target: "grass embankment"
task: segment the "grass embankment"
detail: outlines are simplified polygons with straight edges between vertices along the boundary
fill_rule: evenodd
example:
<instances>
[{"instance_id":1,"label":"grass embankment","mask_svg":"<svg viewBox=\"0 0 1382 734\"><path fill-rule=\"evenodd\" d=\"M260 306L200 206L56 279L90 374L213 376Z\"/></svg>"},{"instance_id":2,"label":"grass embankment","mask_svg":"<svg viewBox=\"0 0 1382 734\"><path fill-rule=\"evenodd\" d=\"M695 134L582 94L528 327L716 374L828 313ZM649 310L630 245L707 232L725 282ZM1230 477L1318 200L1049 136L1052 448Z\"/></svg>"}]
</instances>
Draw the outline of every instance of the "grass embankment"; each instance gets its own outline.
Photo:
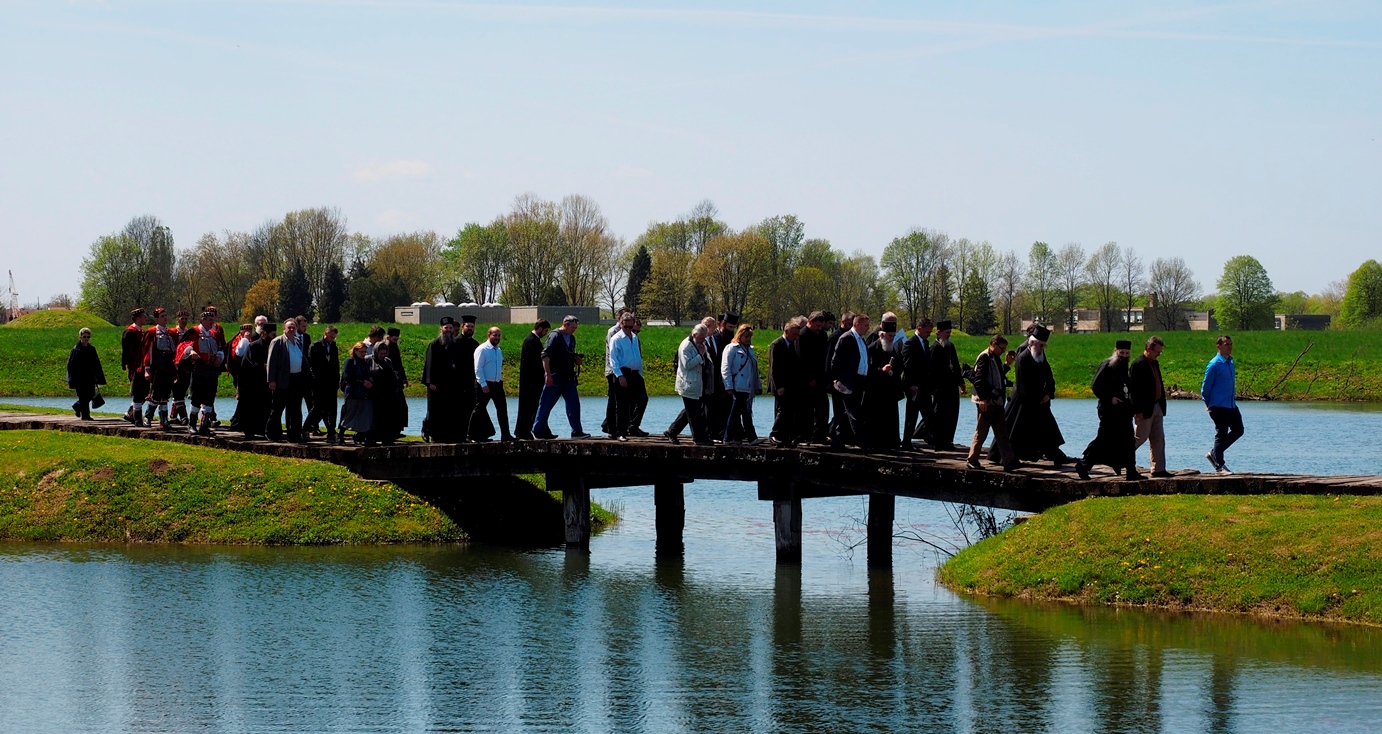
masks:
<instances>
[{"instance_id":1,"label":"grass embankment","mask_svg":"<svg viewBox=\"0 0 1382 734\"><path fill-rule=\"evenodd\" d=\"M112 328L111 324L93 313L76 310L42 310L25 314L4 325L15 328L45 328L68 329L76 331L84 327L93 329L102 328ZM75 332L73 336L75 342Z\"/></svg>"},{"instance_id":2,"label":"grass embankment","mask_svg":"<svg viewBox=\"0 0 1382 734\"><path fill-rule=\"evenodd\" d=\"M1208 610L1290 617L1323 618L1382 625L1382 497L1324 496L1185 496L1096 498L1054 508L1000 534L967 548L939 569L940 580L951 588L985 595L1102 604L1128 604L1191 610Z\"/></svg>"},{"instance_id":3,"label":"grass embankment","mask_svg":"<svg viewBox=\"0 0 1382 734\"><path fill-rule=\"evenodd\" d=\"M160 442L48 431L3 431L0 440L0 539L32 541L168 542L247 544L291 544L452 542L466 540L469 535L446 514L391 484L363 481L341 467L314 461L286 459ZM617 520L607 509L592 505L592 527L600 528ZM544 512L555 516L560 533L560 494L545 500ZM476 506L487 513L508 510L502 504ZM488 517L476 517L479 525L491 524ZM513 517L511 524L526 522L523 517Z\"/></svg>"},{"instance_id":4,"label":"grass embankment","mask_svg":"<svg viewBox=\"0 0 1382 734\"><path fill-rule=\"evenodd\" d=\"M1235 333L1240 393L1254 395L1268 391L1310 342L1315 345L1272 396L1290 400L1382 400L1382 340L1369 333L1288 331ZM76 340L76 326L56 328L0 328L0 396L63 396L70 393L64 382L67 355ZM1089 384L1097 365L1112 352L1115 334L1054 335L1048 349L1061 397L1090 397ZM1162 334L1168 346L1161 359L1165 383L1192 390L1198 389L1206 362L1215 354L1215 332L1170 332ZM674 396L674 362L677 347L691 327L646 327L642 332L646 384L651 395ZM587 356L587 366L580 381L582 395L603 395L604 324L585 324L577 331L578 349ZM426 345L438 333L435 325L398 325L402 332L400 339L406 370L413 383L406 392L413 397L425 395L419 382ZM122 391L119 350L122 327L93 327L93 342L99 350L114 395ZM512 391L516 385L519 348L530 329L522 325L500 325L504 331L505 377ZM971 363L987 343L988 337L956 337L956 345L962 362ZM340 324L339 341L345 346L364 339L369 324ZM755 342L763 372L767 370L767 347L779 332L768 329L758 332ZM222 379L221 396L233 395L229 378ZM309 331L318 338L323 326L314 324ZM476 334L482 338L488 326L480 324ZM1146 335L1132 334L1138 347ZM239 325L226 323L227 332L234 332Z\"/></svg>"}]
</instances>

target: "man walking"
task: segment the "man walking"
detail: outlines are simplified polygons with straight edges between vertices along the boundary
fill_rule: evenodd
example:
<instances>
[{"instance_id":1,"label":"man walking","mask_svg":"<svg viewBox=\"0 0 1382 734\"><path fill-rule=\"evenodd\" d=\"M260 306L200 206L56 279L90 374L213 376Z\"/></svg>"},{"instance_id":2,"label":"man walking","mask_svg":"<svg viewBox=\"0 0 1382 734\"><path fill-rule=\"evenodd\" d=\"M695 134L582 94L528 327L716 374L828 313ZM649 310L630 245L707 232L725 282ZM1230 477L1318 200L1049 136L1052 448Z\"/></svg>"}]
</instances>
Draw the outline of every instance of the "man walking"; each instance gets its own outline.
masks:
<instances>
[{"instance_id":1,"label":"man walking","mask_svg":"<svg viewBox=\"0 0 1382 734\"><path fill-rule=\"evenodd\" d=\"M284 323L284 332L270 343L267 362L268 387L272 395L272 407L265 429L266 436L272 441L283 441L284 437L282 422L286 411L287 429L286 440L295 443L305 442L302 427L304 397L311 378L307 352L303 348L296 321L288 318Z\"/></svg>"},{"instance_id":2,"label":"man walking","mask_svg":"<svg viewBox=\"0 0 1382 734\"><path fill-rule=\"evenodd\" d=\"M617 373L612 364L613 340L624 330L624 319L632 314L627 310L622 310L617 314L614 324L607 330L604 340L605 351L604 370L604 375L607 385L607 398L605 416L601 424L601 432L612 437L616 437L615 426L617 422Z\"/></svg>"},{"instance_id":3,"label":"man walking","mask_svg":"<svg viewBox=\"0 0 1382 734\"><path fill-rule=\"evenodd\" d=\"M1100 365L1091 384L1092 391L1098 400L1099 429L1095 439L1089 443L1082 458L1074 466L1081 479L1089 479L1089 469L1098 464L1108 465L1116 472L1125 470L1127 481L1137 481L1143 478L1137 470L1135 462L1135 439L1131 423L1133 411L1129 387L1128 374L1131 344L1130 340L1117 340L1114 354Z\"/></svg>"},{"instance_id":4,"label":"man walking","mask_svg":"<svg viewBox=\"0 0 1382 734\"><path fill-rule=\"evenodd\" d=\"M309 412L307 422L310 427L320 422L326 424L326 439L328 443L335 443L339 438L336 432L338 407L337 396L341 374L338 349L336 342L338 330L335 326L327 326L323 333L323 337L308 349L308 362L312 385L313 405Z\"/></svg>"},{"instance_id":5,"label":"man walking","mask_svg":"<svg viewBox=\"0 0 1382 734\"><path fill-rule=\"evenodd\" d=\"M958 448L954 442L959 415L960 396L965 390L965 372L960 363L955 346L951 343L952 323L949 319L936 322L936 343L931 351L932 385L934 392L933 409L935 425L930 432L934 441L933 446L938 449L949 450Z\"/></svg>"},{"instance_id":6,"label":"man walking","mask_svg":"<svg viewBox=\"0 0 1382 734\"><path fill-rule=\"evenodd\" d=\"M694 443L698 445L709 445L713 443L708 432L706 410L704 403L707 388L711 385L714 372L709 363L711 352L708 344L710 332L708 325L702 323L695 326L689 336L680 343L678 350L675 383L676 392L683 399L683 409L663 435L673 443L677 443L680 432L689 423Z\"/></svg>"},{"instance_id":7,"label":"man walking","mask_svg":"<svg viewBox=\"0 0 1382 734\"><path fill-rule=\"evenodd\" d=\"M992 428L997 457L1005 471L1012 471L1020 465L1011 448L1005 414L1006 376L1017 355L1013 352L1004 353L1009 343L1003 335L996 335L991 338L989 346L977 356L973 374L974 391L972 400L977 410L977 424L967 457L967 466L971 469L983 469L978 458L988 434Z\"/></svg>"},{"instance_id":8,"label":"man walking","mask_svg":"<svg viewBox=\"0 0 1382 734\"><path fill-rule=\"evenodd\" d=\"M1218 474L1232 473L1225 466L1224 452L1243 436L1244 428L1241 413L1236 404L1236 366L1232 357L1233 345L1231 337L1222 334L1216 341L1218 353L1207 365L1201 391L1206 408L1215 425L1216 431L1213 447L1206 457Z\"/></svg>"},{"instance_id":9,"label":"man walking","mask_svg":"<svg viewBox=\"0 0 1382 734\"><path fill-rule=\"evenodd\" d=\"M1164 349L1164 341L1158 336L1152 336L1146 342L1143 353L1132 362L1129 373L1130 391L1134 411L1135 435L1135 450L1150 441L1151 463L1151 476L1158 478L1171 477L1170 473L1166 470L1163 419L1166 411L1167 401L1158 358Z\"/></svg>"},{"instance_id":10,"label":"man walking","mask_svg":"<svg viewBox=\"0 0 1382 734\"><path fill-rule=\"evenodd\" d=\"M633 331L635 319L631 313L625 312L621 321L621 330L609 341L608 363L613 375L615 417L613 425L606 432L620 441L627 441L631 433L636 406L640 400L646 400L646 389L643 373L641 350L637 336Z\"/></svg>"},{"instance_id":11,"label":"man walking","mask_svg":"<svg viewBox=\"0 0 1382 734\"><path fill-rule=\"evenodd\" d=\"M823 444L827 438L829 427L829 397L826 391L827 354L829 347L828 324L834 317L827 311L815 311L810 314L805 328L800 333L799 350L805 384L802 405L800 441Z\"/></svg>"},{"instance_id":12,"label":"man walking","mask_svg":"<svg viewBox=\"0 0 1382 734\"><path fill-rule=\"evenodd\" d=\"M123 419L141 427L147 425L144 416L144 404L149 394L149 386L144 369L144 325L146 321L145 309L136 307L130 311L131 322L123 332L121 341L122 353L122 367L126 372L130 387L131 403Z\"/></svg>"},{"instance_id":13,"label":"man walking","mask_svg":"<svg viewBox=\"0 0 1382 734\"><path fill-rule=\"evenodd\" d=\"M533 440L532 428L537 412L541 394L544 387L544 371L542 361L542 353L546 339L551 329L550 321L544 319L539 319L524 340L521 347L518 380L518 409L514 429L518 439Z\"/></svg>"},{"instance_id":14,"label":"man walking","mask_svg":"<svg viewBox=\"0 0 1382 734\"><path fill-rule=\"evenodd\" d=\"M769 348L768 390L774 397L774 420L769 437L774 444L790 448L800 441L810 440L812 425L808 411L806 370L803 363L801 336L807 322L804 317L797 317L785 322L781 336L772 342Z\"/></svg>"},{"instance_id":15,"label":"man walking","mask_svg":"<svg viewBox=\"0 0 1382 734\"><path fill-rule=\"evenodd\" d=\"M933 403L931 349L929 341L934 325L931 319L923 317L916 325L914 333L903 342L900 349L900 380L906 403L901 449L907 451L914 450L913 439L922 439L932 446L936 443L930 432L935 419L932 408Z\"/></svg>"},{"instance_id":16,"label":"man walking","mask_svg":"<svg viewBox=\"0 0 1382 734\"><path fill-rule=\"evenodd\" d=\"M869 367L867 346L864 340L870 329L870 317L866 314L854 314L852 322L852 328L841 335L834 347L830 373L833 380L833 387L839 401L839 412L832 422L831 450L842 450L849 442L867 451L869 447L864 415L865 390Z\"/></svg>"},{"instance_id":17,"label":"man walking","mask_svg":"<svg viewBox=\"0 0 1382 734\"><path fill-rule=\"evenodd\" d=\"M423 436L438 443L457 443L465 440L465 425L473 411L474 401L466 402L464 397L473 395L473 349L463 356L463 349L457 340L457 325L454 318L445 315L440 321L440 335L427 346L422 381L427 389L427 414L423 423ZM463 364L471 364L469 379L472 385L469 389L463 388Z\"/></svg>"},{"instance_id":18,"label":"man walking","mask_svg":"<svg viewBox=\"0 0 1382 734\"><path fill-rule=\"evenodd\" d=\"M583 364L584 357L576 352L576 342L574 334L579 325L579 319L574 315L567 315L563 320L562 327L550 334L542 354L542 361L544 372L544 385L532 431L536 439L556 439L549 426L549 415L559 398L563 401L572 433L570 438L577 439L589 438L590 434L584 432L581 426L580 407L577 381L577 368Z\"/></svg>"},{"instance_id":19,"label":"man walking","mask_svg":"<svg viewBox=\"0 0 1382 734\"><path fill-rule=\"evenodd\" d=\"M500 327L492 327L488 329L486 341L480 344L474 353L477 386L479 390L477 403L471 421L470 432L472 440L487 440L494 435L493 424L489 425L487 404L493 403L502 441L512 441L507 410L507 401L503 386L502 364L503 356L500 346L502 335Z\"/></svg>"}]
</instances>

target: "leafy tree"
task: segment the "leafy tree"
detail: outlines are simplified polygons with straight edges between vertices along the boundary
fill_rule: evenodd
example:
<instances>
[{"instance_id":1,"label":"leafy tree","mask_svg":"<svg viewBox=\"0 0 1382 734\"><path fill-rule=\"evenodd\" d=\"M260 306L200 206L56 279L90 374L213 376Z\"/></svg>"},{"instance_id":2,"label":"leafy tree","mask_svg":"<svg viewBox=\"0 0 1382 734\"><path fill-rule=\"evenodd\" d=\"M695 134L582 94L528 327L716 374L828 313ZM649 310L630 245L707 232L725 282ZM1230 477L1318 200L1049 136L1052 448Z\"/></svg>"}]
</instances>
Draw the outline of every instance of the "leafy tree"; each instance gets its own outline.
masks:
<instances>
[{"instance_id":1,"label":"leafy tree","mask_svg":"<svg viewBox=\"0 0 1382 734\"><path fill-rule=\"evenodd\" d=\"M371 323L388 322L393 320L393 310L395 306L407 302L407 286L398 274L394 272L392 276L372 275L351 279L348 285L346 298L342 308L342 316L345 321Z\"/></svg>"},{"instance_id":2,"label":"leafy tree","mask_svg":"<svg viewBox=\"0 0 1382 734\"><path fill-rule=\"evenodd\" d=\"M1122 252L1116 242L1109 242L1094 251L1085 264L1085 275L1095 303L1100 315L1100 332L1112 332L1118 329L1118 305L1120 293L1117 284L1123 257Z\"/></svg>"},{"instance_id":3,"label":"leafy tree","mask_svg":"<svg viewBox=\"0 0 1382 734\"><path fill-rule=\"evenodd\" d=\"M1265 269L1257 259L1249 255L1239 255L1228 260L1217 283L1218 293L1218 321L1228 329L1237 330L1270 329L1274 322L1274 314L1277 298L1272 282Z\"/></svg>"},{"instance_id":4,"label":"leafy tree","mask_svg":"<svg viewBox=\"0 0 1382 734\"><path fill-rule=\"evenodd\" d=\"M345 216L336 207L320 207L289 212L272 230L268 249L283 258L283 266L279 272L285 274L294 262L303 266L312 302L320 303L325 301L326 275L331 264L342 262L345 258L349 235Z\"/></svg>"},{"instance_id":5,"label":"leafy tree","mask_svg":"<svg viewBox=\"0 0 1382 734\"><path fill-rule=\"evenodd\" d=\"M1340 320L1346 327L1357 328L1382 325L1382 265L1376 260L1368 260L1350 275L1340 311Z\"/></svg>"},{"instance_id":6,"label":"leafy tree","mask_svg":"<svg viewBox=\"0 0 1382 734\"><path fill-rule=\"evenodd\" d=\"M634 253L629 269L627 281L624 292L624 302L627 308L637 313L642 304L643 290L651 275L652 269L652 259L646 245L638 245Z\"/></svg>"},{"instance_id":7,"label":"leafy tree","mask_svg":"<svg viewBox=\"0 0 1382 734\"><path fill-rule=\"evenodd\" d=\"M937 233L931 230L915 229L902 237L895 238L884 248L880 263L887 276L889 283L895 287L900 297L899 307L907 312L908 324L914 324L923 316L929 315L933 308L940 309L944 305L935 302L935 284L938 278L938 272L943 270L942 255L937 245ZM939 275L939 280L945 281L944 275Z\"/></svg>"},{"instance_id":8,"label":"leafy tree","mask_svg":"<svg viewBox=\"0 0 1382 734\"><path fill-rule=\"evenodd\" d=\"M420 300L431 300L440 289L440 276L442 268L441 239L435 231L420 231L390 236L378 245L369 256L368 266L374 274L388 278L396 274L404 284L407 297L397 305L404 305Z\"/></svg>"},{"instance_id":9,"label":"leafy tree","mask_svg":"<svg viewBox=\"0 0 1382 734\"><path fill-rule=\"evenodd\" d=\"M1001 326L1003 333L1010 334L1014 332L1015 317L1017 313L1018 300L1022 294L1022 285L1026 273L1023 262L1015 252L1006 252L999 257L997 265L997 283L998 303L1002 310Z\"/></svg>"},{"instance_id":10,"label":"leafy tree","mask_svg":"<svg viewBox=\"0 0 1382 734\"><path fill-rule=\"evenodd\" d=\"M508 236L510 257L506 272L505 301L511 305L544 305L541 298L555 282L557 274L550 261L550 254L556 251L561 233L561 216L557 203L543 200L532 194L523 194L516 198L510 212L503 218Z\"/></svg>"},{"instance_id":11,"label":"leafy tree","mask_svg":"<svg viewBox=\"0 0 1382 734\"><path fill-rule=\"evenodd\" d=\"M280 281L276 279L262 279L254 284L247 290L240 314L241 322L252 322L257 315L266 315L270 321L276 321L276 307L279 301Z\"/></svg>"},{"instance_id":12,"label":"leafy tree","mask_svg":"<svg viewBox=\"0 0 1382 734\"><path fill-rule=\"evenodd\" d=\"M321 321L327 323L335 323L340 321L342 307L347 294L347 281L339 263L332 263L328 268L326 280L325 300L319 305L318 314Z\"/></svg>"},{"instance_id":13,"label":"leafy tree","mask_svg":"<svg viewBox=\"0 0 1382 734\"><path fill-rule=\"evenodd\" d=\"M1288 314L1302 314L1309 313L1309 295L1303 291L1298 291L1293 293L1281 292L1276 293L1277 301L1277 307L1280 312Z\"/></svg>"},{"instance_id":14,"label":"leafy tree","mask_svg":"<svg viewBox=\"0 0 1382 734\"><path fill-rule=\"evenodd\" d=\"M171 305L176 303L175 280L175 251L171 232L156 216L144 215L132 219L120 233L98 238L93 244L81 267L83 277L79 302L112 323L119 324L125 322L131 309L137 306Z\"/></svg>"},{"instance_id":15,"label":"leafy tree","mask_svg":"<svg viewBox=\"0 0 1382 734\"><path fill-rule=\"evenodd\" d=\"M1047 242L1035 241L1029 250L1026 274L1026 286L1034 319L1047 324L1055 323L1052 319L1057 302L1056 295L1058 287L1058 258Z\"/></svg>"},{"instance_id":16,"label":"leafy tree","mask_svg":"<svg viewBox=\"0 0 1382 734\"><path fill-rule=\"evenodd\" d=\"M1149 315L1147 319L1147 326L1155 324L1166 330L1177 330L1183 323L1188 329L1188 323L1184 313L1189 304L1200 296L1200 285L1194 278L1193 273L1181 257L1166 259L1157 258L1151 265L1148 285L1149 291Z\"/></svg>"},{"instance_id":17,"label":"leafy tree","mask_svg":"<svg viewBox=\"0 0 1382 734\"><path fill-rule=\"evenodd\" d=\"M646 312L650 317L667 319L677 326L688 317L689 301L695 286L691 275L694 256L689 249L664 248L655 251L650 275L645 296Z\"/></svg>"},{"instance_id":18,"label":"leafy tree","mask_svg":"<svg viewBox=\"0 0 1382 734\"><path fill-rule=\"evenodd\" d=\"M705 287L699 283L693 286L692 293L688 303L687 312L692 319L703 314L709 314L711 310L710 302Z\"/></svg>"},{"instance_id":19,"label":"leafy tree","mask_svg":"<svg viewBox=\"0 0 1382 734\"><path fill-rule=\"evenodd\" d=\"M281 280L277 296L278 314L285 319L294 317L298 315L311 316L312 296L309 287L304 267L299 263L295 263L290 268L285 278Z\"/></svg>"},{"instance_id":20,"label":"leafy tree","mask_svg":"<svg viewBox=\"0 0 1382 734\"><path fill-rule=\"evenodd\" d=\"M780 215L767 218L750 229L763 237L767 245L766 260L759 281L757 302L751 307L770 323L782 323L786 318L788 294L792 286L790 276L795 270L797 256L805 240L804 225L795 215Z\"/></svg>"},{"instance_id":21,"label":"leafy tree","mask_svg":"<svg viewBox=\"0 0 1382 734\"><path fill-rule=\"evenodd\" d=\"M697 285L707 284L709 288L702 286L699 291L705 296L708 289L714 294L718 309L748 315L751 295L759 294L765 286L770 248L768 240L757 231L751 229L741 233L721 235L706 243L695 263ZM763 304L757 303L753 315L760 320L769 318L769 314L762 312ZM691 308L692 315L704 313L708 308ZM793 279L786 278L791 287L796 288Z\"/></svg>"},{"instance_id":22,"label":"leafy tree","mask_svg":"<svg viewBox=\"0 0 1382 734\"><path fill-rule=\"evenodd\" d=\"M1142 259L1132 247L1123 250L1123 254L1119 269L1119 286L1124 292L1126 309L1124 315L1124 330L1131 330L1132 318L1132 312L1137 296L1141 294L1145 286L1145 267Z\"/></svg>"},{"instance_id":23,"label":"leafy tree","mask_svg":"<svg viewBox=\"0 0 1382 734\"><path fill-rule=\"evenodd\" d=\"M473 294L475 301L481 303L496 302L500 300L507 266L512 256L507 229L502 219L487 225L468 223L441 249L447 272L452 274L450 282L444 283L447 293L455 293L457 285L468 294ZM451 299L458 303L469 299Z\"/></svg>"},{"instance_id":24,"label":"leafy tree","mask_svg":"<svg viewBox=\"0 0 1382 734\"><path fill-rule=\"evenodd\" d=\"M1056 257L1056 274L1067 331L1073 334L1077 325L1077 311L1085 284L1085 254L1083 248L1077 243L1070 243L1061 248Z\"/></svg>"},{"instance_id":25,"label":"leafy tree","mask_svg":"<svg viewBox=\"0 0 1382 734\"><path fill-rule=\"evenodd\" d=\"M966 304L965 311L961 316L961 322L965 331L970 334L985 334L997 324L990 291L987 283L976 270L971 270L961 289L963 300Z\"/></svg>"}]
</instances>

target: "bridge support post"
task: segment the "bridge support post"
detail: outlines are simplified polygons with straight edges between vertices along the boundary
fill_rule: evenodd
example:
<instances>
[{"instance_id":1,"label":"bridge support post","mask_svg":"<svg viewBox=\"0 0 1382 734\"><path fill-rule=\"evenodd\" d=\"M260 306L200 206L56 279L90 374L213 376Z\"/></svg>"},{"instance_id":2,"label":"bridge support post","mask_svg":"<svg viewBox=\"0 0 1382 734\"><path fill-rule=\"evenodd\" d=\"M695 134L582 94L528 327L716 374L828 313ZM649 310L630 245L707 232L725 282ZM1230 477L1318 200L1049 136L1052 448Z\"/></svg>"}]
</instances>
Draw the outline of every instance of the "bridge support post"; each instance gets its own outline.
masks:
<instances>
[{"instance_id":1,"label":"bridge support post","mask_svg":"<svg viewBox=\"0 0 1382 734\"><path fill-rule=\"evenodd\" d=\"M566 472L549 472L546 476L548 490L558 490L562 492L566 545L568 549L588 549L590 540L590 490L583 476Z\"/></svg>"},{"instance_id":2,"label":"bridge support post","mask_svg":"<svg viewBox=\"0 0 1382 734\"><path fill-rule=\"evenodd\" d=\"M892 567L893 545L893 529L895 514L895 496L882 494L870 494L867 527L867 564L869 568L887 569Z\"/></svg>"},{"instance_id":3,"label":"bridge support post","mask_svg":"<svg viewBox=\"0 0 1382 734\"><path fill-rule=\"evenodd\" d=\"M760 497L771 497L773 504L773 511L777 564L800 564L802 559L802 511L801 498L788 481L778 480L760 480Z\"/></svg>"},{"instance_id":4,"label":"bridge support post","mask_svg":"<svg viewBox=\"0 0 1382 734\"><path fill-rule=\"evenodd\" d=\"M681 555L684 549L683 537L685 514L684 484L680 482L662 482L654 485L656 540L656 551L658 555Z\"/></svg>"}]
</instances>

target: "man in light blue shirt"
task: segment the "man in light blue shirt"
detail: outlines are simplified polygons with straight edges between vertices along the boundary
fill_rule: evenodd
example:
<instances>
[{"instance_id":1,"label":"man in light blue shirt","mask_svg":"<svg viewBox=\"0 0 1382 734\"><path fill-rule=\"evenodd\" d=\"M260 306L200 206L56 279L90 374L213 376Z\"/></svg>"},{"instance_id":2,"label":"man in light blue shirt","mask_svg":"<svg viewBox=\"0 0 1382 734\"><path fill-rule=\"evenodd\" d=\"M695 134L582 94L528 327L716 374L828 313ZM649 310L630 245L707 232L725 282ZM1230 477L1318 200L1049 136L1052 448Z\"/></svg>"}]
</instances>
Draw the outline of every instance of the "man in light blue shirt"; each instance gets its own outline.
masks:
<instances>
[{"instance_id":1,"label":"man in light blue shirt","mask_svg":"<svg viewBox=\"0 0 1382 734\"><path fill-rule=\"evenodd\" d=\"M1236 405L1236 367L1232 357L1233 343L1231 337L1222 334L1217 340L1218 353L1207 365L1201 390L1202 398L1216 428L1215 439L1211 451L1205 456L1218 474L1232 473L1225 467L1224 452L1243 435L1244 429L1241 413Z\"/></svg>"},{"instance_id":2,"label":"man in light blue shirt","mask_svg":"<svg viewBox=\"0 0 1382 734\"><path fill-rule=\"evenodd\" d=\"M635 319L632 314L625 313L621 321L621 330L609 340L608 361L614 381L615 421L610 432L617 440L626 441L631 434L633 410L640 399L647 399L640 345L633 329Z\"/></svg>"},{"instance_id":3,"label":"man in light blue shirt","mask_svg":"<svg viewBox=\"0 0 1382 734\"><path fill-rule=\"evenodd\" d=\"M509 426L506 397L504 392L502 370L501 331L499 327L491 327L487 333L487 340L474 350L474 359L477 387L479 395L471 420L469 435L474 439L491 437L494 431L492 426L484 431L484 424L488 422L488 403L493 403L502 441L513 441Z\"/></svg>"}]
</instances>

